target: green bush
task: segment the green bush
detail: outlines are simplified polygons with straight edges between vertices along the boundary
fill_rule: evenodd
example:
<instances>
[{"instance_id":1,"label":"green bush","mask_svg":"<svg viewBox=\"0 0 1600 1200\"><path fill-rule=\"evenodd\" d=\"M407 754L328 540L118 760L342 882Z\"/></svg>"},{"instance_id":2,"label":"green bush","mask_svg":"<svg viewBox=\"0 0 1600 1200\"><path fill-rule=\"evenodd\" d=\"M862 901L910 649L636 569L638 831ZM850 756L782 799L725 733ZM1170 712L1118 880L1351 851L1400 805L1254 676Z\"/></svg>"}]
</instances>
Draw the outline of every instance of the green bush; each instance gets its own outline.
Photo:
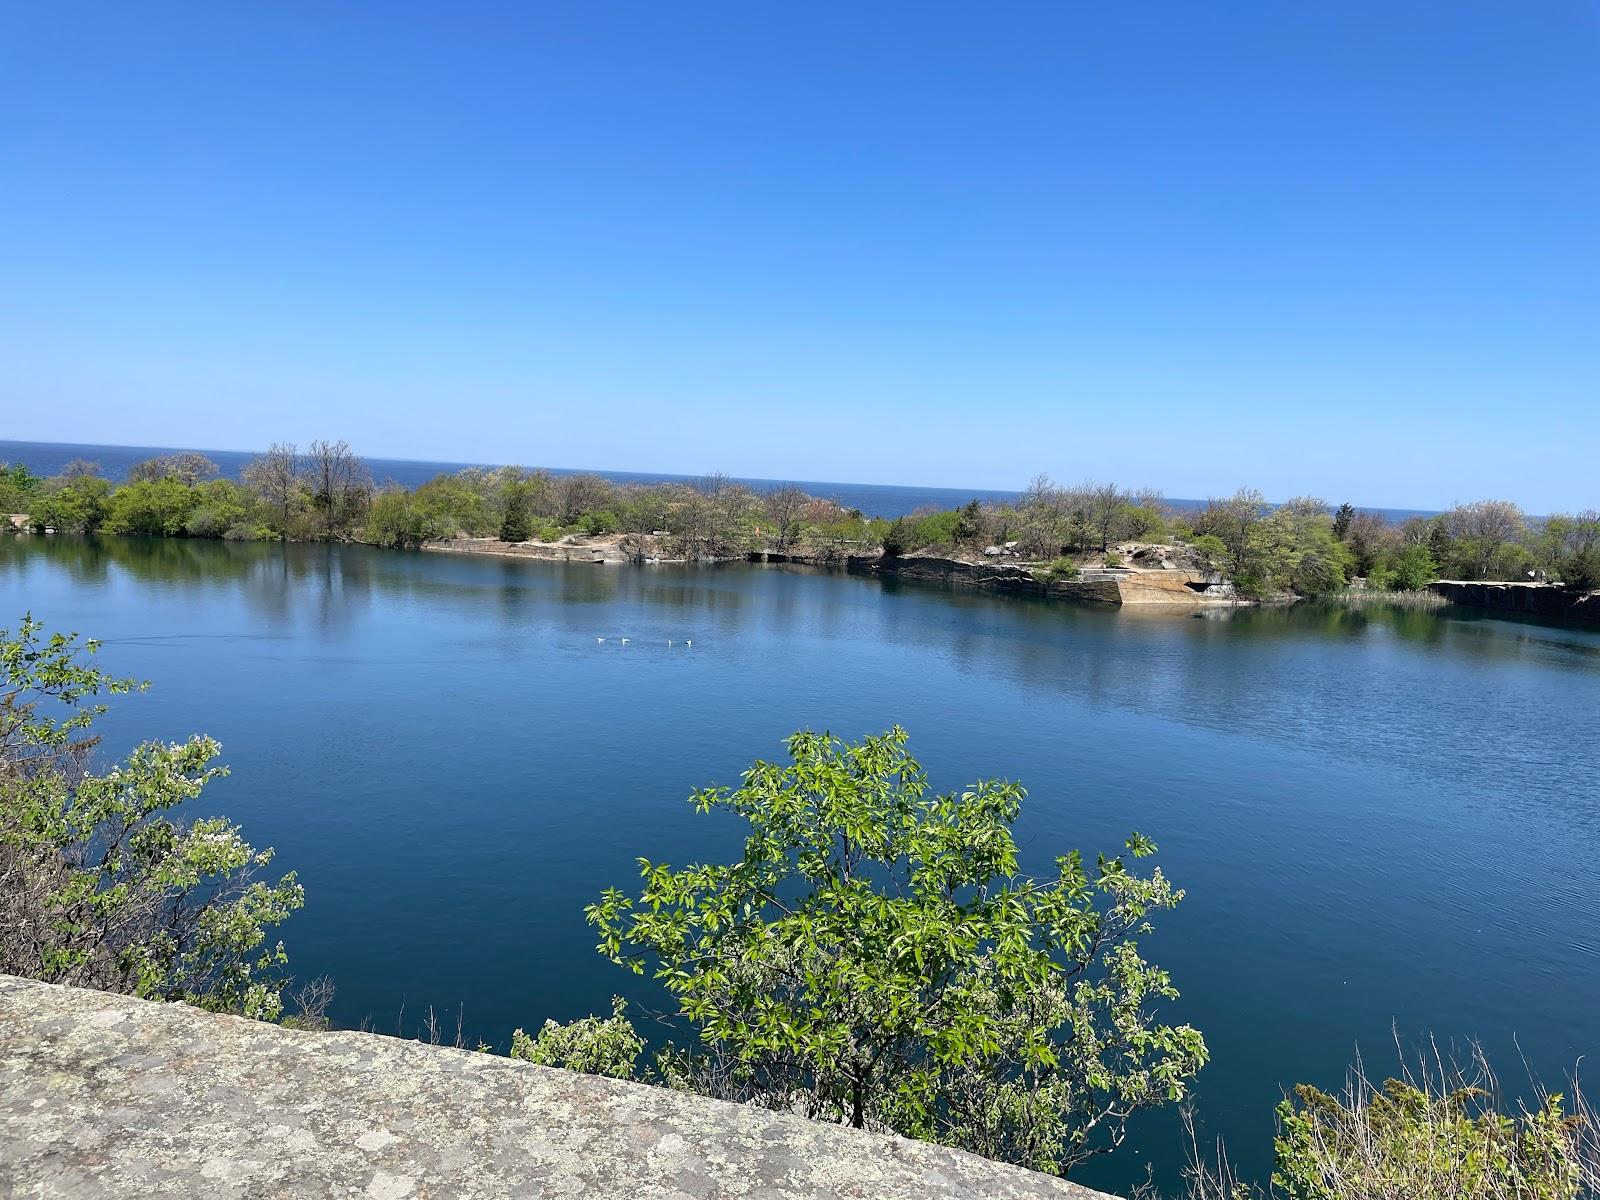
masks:
<instances>
[{"instance_id":1,"label":"green bush","mask_svg":"<svg viewBox=\"0 0 1600 1200\"><path fill-rule=\"evenodd\" d=\"M107 516L110 486L104 479L94 476L82 476L63 486L42 487L35 492L28 510L30 526L38 533L51 528L59 533L92 533L99 530Z\"/></svg>"},{"instance_id":2,"label":"green bush","mask_svg":"<svg viewBox=\"0 0 1600 1200\"><path fill-rule=\"evenodd\" d=\"M1600 548L1591 547L1566 556L1556 563L1556 571L1565 587L1585 592L1600 589Z\"/></svg>"},{"instance_id":3,"label":"green bush","mask_svg":"<svg viewBox=\"0 0 1600 1200\"><path fill-rule=\"evenodd\" d=\"M510 1057L544 1066L618 1078L631 1078L635 1073L635 1064L645 1044L625 1014L625 1001L615 996L611 1018L590 1016L563 1024L548 1020L533 1038L520 1029L514 1030Z\"/></svg>"},{"instance_id":4,"label":"green bush","mask_svg":"<svg viewBox=\"0 0 1600 1200\"><path fill-rule=\"evenodd\" d=\"M1124 560L1121 554L1115 551L1107 551L1104 555L1104 565L1109 568L1117 568L1123 566Z\"/></svg>"},{"instance_id":5,"label":"green bush","mask_svg":"<svg viewBox=\"0 0 1600 1200\"><path fill-rule=\"evenodd\" d=\"M1421 544L1407 546L1395 560L1393 585L1396 589L1406 591L1419 591L1438 578L1438 567L1428 546Z\"/></svg>"},{"instance_id":6,"label":"green bush","mask_svg":"<svg viewBox=\"0 0 1600 1200\"><path fill-rule=\"evenodd\" d=\"M1049 581L1062 581L1076 579L1080 573L1080 566L1069 557L1058 557L1050 562L1043 571Z\"/></svg>"},{"instance_id":7,"label":"green bush","mask_svg":"<svg viewBox=\"0 0 1600 1200\"><path fill-rule=\"evenodd\" d=\"M882 534L883 553L886 558L898 558L909 552L912 547L910 528L905 518L896 518Z\"/></svg>"},{"instance_id":8,"label":"green bush","mask_svg":"<svg viewBox=\"0 0 1600 1200\"><path fill-rule=\"evenodd\" d=\"M584 532L592 536L608 534L616 532L619 527L619 521L616 514L607 509L583 514L579 519L579 523Z\"/></svg>"}]
</instances>

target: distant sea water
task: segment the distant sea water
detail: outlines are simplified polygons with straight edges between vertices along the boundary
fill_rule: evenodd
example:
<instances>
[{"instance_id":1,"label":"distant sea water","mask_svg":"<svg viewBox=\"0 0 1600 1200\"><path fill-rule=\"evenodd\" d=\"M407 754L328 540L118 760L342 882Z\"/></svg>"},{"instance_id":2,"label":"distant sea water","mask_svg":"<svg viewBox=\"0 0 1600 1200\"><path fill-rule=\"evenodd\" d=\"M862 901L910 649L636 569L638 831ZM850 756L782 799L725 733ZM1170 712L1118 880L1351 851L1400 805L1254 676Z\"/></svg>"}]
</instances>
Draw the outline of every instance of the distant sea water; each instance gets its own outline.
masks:
<instances>
[{"instance_id":1,"label":"distant sea water","mask_svg":"<svg viewBox=\"0 0 1600 1200\"><path fill-rule=\"evenodd\" d=\"M974 500L1003 504L1017 500L1020 492L977 488L900 486L879 484L730 477L762 494L792 484L811 495L834 500L846 509L856 509L870 517L893 518L928 509L950 509ZM236 479L256 452L166 447L35 442L0 440L0 464L20 463L39 476L56 475L76 458L96 463L104 476L115 482L123 481L134 464L155 456L190 451L201 453L216 463L223 477ZM375 481L413 488L439 475L473 467L493 467L501 464L375 458L363 457ZM552 475L595 474L619 483L689 482L702 477L621 470L545 467ZM1421 510L1370 508L1391 521L1434 514ZM1167 503L1179 508L1203 508L1204 500L1168 498Z\"/></svg>"}]
</instances>

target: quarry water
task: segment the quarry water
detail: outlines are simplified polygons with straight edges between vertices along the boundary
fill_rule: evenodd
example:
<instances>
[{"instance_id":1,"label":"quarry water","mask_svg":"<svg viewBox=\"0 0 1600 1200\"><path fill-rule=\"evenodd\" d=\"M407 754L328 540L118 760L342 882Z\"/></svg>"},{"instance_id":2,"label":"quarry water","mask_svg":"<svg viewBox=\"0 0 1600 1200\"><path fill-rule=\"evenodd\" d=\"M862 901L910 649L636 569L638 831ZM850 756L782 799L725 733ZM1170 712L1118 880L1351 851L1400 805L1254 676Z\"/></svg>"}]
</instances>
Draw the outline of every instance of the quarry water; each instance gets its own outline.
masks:
<instances>
[{"instance_id":1,"label":"quarry water","mask_svg":"<svg viewBox=\"0 0 1600 1200\"><path fill-rule=\"evenodd\" d=\"M1006 775L1030 789L1018 830L1026 867L1042 872L1066 849L1113 850L1136 828L1160 844L1156 860L1189 895L1144 944L1184 993L1166 1012L1203 1029L1214 1057L1195 1089L1202 1138L1226 1137L1233 1159L1254 1172L1269 1162L1273 1102L1296 1080L1336 1086L1358 1047L1374 1073L1394 1064L1394 1039L1481 1040L1514 1086L1533 1073L1555 1084L1600 1041L1600 630L1497 620L1484 614L1302 606L1209 617L1095 610L781 568L598 567L335 547L21 537L0 539L0 627L24 613L103 640L102 667L153 681L104 720L106 753L203 730L221 740L232 775L206 791L198 811L227 814L301 876L309 900L283 930L295 972L336 981L335 1022L414 1036L429 1005L449 1028L505 1048L513 1028L605 1010L615 992L661 1008L659 993L598 957L580 909L608 885L631 886L640 854L676 863L736 856L741 832L732 820L694 814L684 800L694 786L727 782L801 726L853 737L901 723L937 787ZM1123 1150L1074 1175L1087 1184L1128 1189L1151 1168L1170 1186L1183 1156L1172 1117L1141 1119Z\"/></svg>"}]
</instances>

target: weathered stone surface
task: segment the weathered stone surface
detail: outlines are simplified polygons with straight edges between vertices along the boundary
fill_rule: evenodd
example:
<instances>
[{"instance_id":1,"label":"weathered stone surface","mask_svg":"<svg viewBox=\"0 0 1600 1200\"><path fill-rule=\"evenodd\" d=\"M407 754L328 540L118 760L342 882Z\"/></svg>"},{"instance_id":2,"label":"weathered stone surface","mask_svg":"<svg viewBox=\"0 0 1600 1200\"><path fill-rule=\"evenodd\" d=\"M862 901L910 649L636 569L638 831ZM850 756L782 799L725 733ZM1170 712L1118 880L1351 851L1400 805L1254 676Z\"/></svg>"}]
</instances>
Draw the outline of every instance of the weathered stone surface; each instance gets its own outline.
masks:
<instances>
[{"instance_id":1,"label":"weathered stone surface","mask_svg":"<svg viewBox=\"0 0 1600 1200\"><path fill-rule=\"evenodd\" d=\"M1069 1183L946 1149L639 1085L551 1070L498 1057L357 1033L310 1034L197 1010L0 976L0 1197L355 1197L370 1200L567 1197L678 1200L764 1200L992 1198L996 1200L1096 1200L1096 1194Z\"/></svg>"},{"instance_id":2,"label":"weathered stone surface","mask_svg":"<svg viewBox=\"0 0 1600 1200\"><path fill-rule=\"evenodd\" d=\"M585 562L619 564L630 562L632 555L620 545L621 540L618 536L547 543L534 542L510 543L491 538L451 538L427 542L421 548L426 551L473 554L567 562Z\"/></svg>"}]
</instances>

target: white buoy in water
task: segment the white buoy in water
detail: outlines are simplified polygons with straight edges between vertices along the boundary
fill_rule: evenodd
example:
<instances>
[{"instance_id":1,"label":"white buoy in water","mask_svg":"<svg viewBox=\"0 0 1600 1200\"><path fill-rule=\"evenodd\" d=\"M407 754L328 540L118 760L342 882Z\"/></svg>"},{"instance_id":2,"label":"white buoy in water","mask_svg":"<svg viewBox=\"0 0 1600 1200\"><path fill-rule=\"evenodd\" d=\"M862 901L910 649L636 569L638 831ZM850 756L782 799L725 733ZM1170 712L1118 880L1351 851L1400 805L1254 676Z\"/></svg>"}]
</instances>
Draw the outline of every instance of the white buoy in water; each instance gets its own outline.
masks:
<instances>
[{"instance_id":1,"label":"white buoy in water","mask_svg":"<svg viewBox=\"0 0 1600 1200\"><path fill-rule=\"evenodd\" d=\"M687 648L688 647L692 647L692 640L686 640L685 644Z\"/></svg>"},{"instance_id":2,"label":"white buoy in water","mask_svg":"<svg viewBox=\"0 0 1600 1200\"><path fill-rule=\"evenodd\" d=\"M604 643L605 639L604 637L596 637L597 644Z\"/></svg>"},{"instance_id":3,"label":"white buoy in water","mask_svg":"<svg viewBox=\"0 0 1600 1200\"><path fill-rule=\"evenodd\" d=\"M674 644L672 640L668 639L666 644L670 647Z\"/></svg>"},{"instance_id":4,"label":"white buoy in water","mask_svg":"<svg viewBox=\"0 0 1600 1200\"><path fill-rule=\"evenodd\" d=\"M628 638L621 638L620 640L622 645L626 645L630 642Z\"/></svg>"}]
</instances>

